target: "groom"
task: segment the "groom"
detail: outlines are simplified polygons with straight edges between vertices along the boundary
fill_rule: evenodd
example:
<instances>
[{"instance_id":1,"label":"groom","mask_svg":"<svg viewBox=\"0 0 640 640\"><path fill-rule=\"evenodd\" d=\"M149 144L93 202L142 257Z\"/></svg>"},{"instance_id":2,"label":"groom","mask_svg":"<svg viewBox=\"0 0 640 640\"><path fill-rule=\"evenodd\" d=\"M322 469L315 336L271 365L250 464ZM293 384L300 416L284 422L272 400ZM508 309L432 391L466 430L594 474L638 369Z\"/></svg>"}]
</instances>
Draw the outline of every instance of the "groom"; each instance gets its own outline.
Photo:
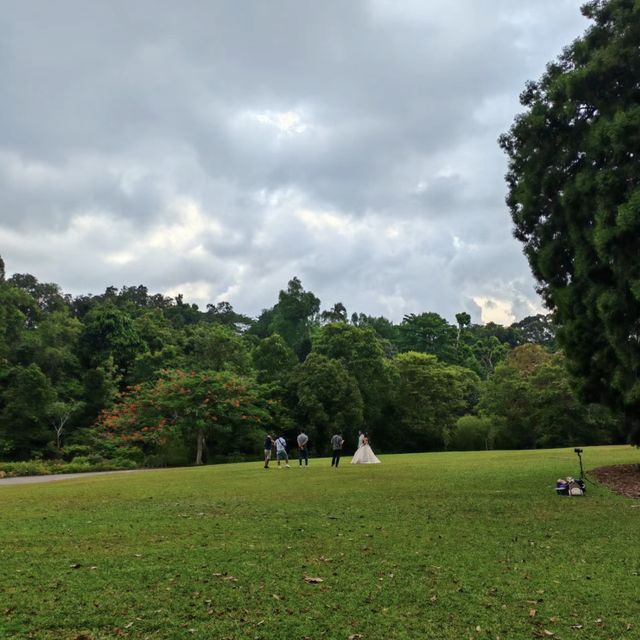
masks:
<instances>
[{"instance_id":1,"label":"groom","mask_svg":"<svg viewBox=\"0 0 640 640\"><path fill-rule=\"evenodd\" d=\"M336 434L331 437L331 446L333 451L332 462L330 466L338 468L339 463L344 442L341 432Z\"/></svg>"}]
</instances>

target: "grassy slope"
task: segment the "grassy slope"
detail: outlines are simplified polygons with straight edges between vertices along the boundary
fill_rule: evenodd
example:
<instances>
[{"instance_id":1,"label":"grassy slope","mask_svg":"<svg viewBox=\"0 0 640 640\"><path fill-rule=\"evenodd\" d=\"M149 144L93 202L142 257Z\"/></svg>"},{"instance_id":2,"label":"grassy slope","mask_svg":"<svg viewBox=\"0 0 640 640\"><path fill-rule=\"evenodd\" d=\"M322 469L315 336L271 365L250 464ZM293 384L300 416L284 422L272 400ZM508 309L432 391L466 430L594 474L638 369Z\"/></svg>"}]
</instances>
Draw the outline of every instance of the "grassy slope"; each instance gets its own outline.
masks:
<instances>
[{"instance_id":1,"label":"grassy slope","mask_svg":"<svg viewBox=\"0 0 640 640\"><path fill-rule=\"evenodd\" d=\"M534 637L577 638L640 638L640 563L636 543L640 514L639 504L590 486L587 499L558 498L552 491L556 477L576 472L576 457L569 449L521 452L445 453L383 457L382 466L329 468L327 460L312 460L309 469L264 470L256 463L96 477L40 485L0 487L0 637L49 639L156 638L344 638L361 633L363 640L390 638L530 638ZM627 447L586 448L585 459L588 467L639 460L637 451ZM304 575L324 578L321 584L305 584Z\"/></svg>"}]
</instances>

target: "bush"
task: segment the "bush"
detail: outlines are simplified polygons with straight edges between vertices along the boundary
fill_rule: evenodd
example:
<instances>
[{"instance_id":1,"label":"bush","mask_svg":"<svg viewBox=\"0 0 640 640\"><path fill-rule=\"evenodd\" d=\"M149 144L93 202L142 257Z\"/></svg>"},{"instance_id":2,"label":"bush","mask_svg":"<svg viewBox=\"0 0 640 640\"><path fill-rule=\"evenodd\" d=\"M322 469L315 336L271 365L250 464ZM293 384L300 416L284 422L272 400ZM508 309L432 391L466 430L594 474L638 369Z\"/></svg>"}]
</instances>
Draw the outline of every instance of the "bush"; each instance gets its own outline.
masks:
<instances>
[{"instance_id":1,"label":"bush","mask_svg":"<svg viewBox=\"0 0 640 640\"><path fill-rule=\"evenodd\" d=\"M73 460L77 456L88 456L92 452L92 448L87 445L74 444L63 447L63 451L65 459L69 460Z\"/></svg>"},{"instance_id":2,"label":"bush","mask_svg":"<svg viewBox=\"0 0 640 640\"><path fill-rule=\"evenodd\" d=\"M117 458L110 461L103 461L99 466L104 470L129 470L138 468L140 466L132 460L123 458Z\"/></svg>"},{"instance_id":3,"label":"bush","mask_svg":"<svg viewBox=\"0 0 640 640\"><path fill-rule=\"evenodd\" d=\"M45 475L65 473L78 473L94 471L121 470L127 470L137 468L137 464L130 460L119 458L111 460L101 460L95 463L91 460L93 456L76 456L72 462L48 461L36 460L20 462L12 462L0 463L0 478L7 477L20 477L36 475Z\"/></svg>"},{"instance_id":4,"label":"bush","mask_svg":"<svg viewBox=\"0 0 640 640\"><path fill-rule=\"evenodd\" d=\"M88 462L77 462L73 461L64 465L63 470L57 470L56 473L78 473L87 472L95 470Z\"/></svg>"},{"instance_id":5,"label":"bush","mask_svg":"<svg viewBox=\"0 0 640 640\"><path fill-rule=\"evenodd\" d=\"M144 467L159 467L186 466L192 463L195 456L191 451L189 445L177 434L172 434L163 445L158 445L153 452L145 457L142 463Z\"/></svg>"},{"instance_id":6,"label":"bush","mask_svg":"<svg viewBox=\"0 0 640 640\"><path fill-rule=\"evenodd\" d=\"M229 455L209 455L207 459L207 465L221 464L234 463L249 462L253 462L257 460L256 456L249 455L245 454L233 454Z\"/></svg>"},{"instance_id":7,"label":"bush","mask_svg":"<svg viewBox=\"0 0 640 640\"><path fill-rule=\"evenodd\" d=\"M50 473L55 473L55 471L50 471L48 465L40 460L33 460L31 461L17 462L1 463L0 468L4 473L6 477L17 477L33 475L44 475Z\"/></svg>"},{"instance_id":8,"label":"bush","mask_svg":"<svg viewBox=\"0 0 640 640\"><path fill-rule=\"evenodd\" d=\"M454 427L449 434L449 449L461 451L493 449L494 439L495 436L492 419L483 417L468 415L458 419Z\"/></svg>"},{"instance_id":9,"label":"bush","mask_svg":"<svg viewBox=\"0 0 640 640\"><path fill-rule=\"evenodd\" d=\"M160 454L152 454L145 457L143 461L143 467L148 468L157 468L166 467L167 463L165 457Z\"/></svg>"}]
</instances>

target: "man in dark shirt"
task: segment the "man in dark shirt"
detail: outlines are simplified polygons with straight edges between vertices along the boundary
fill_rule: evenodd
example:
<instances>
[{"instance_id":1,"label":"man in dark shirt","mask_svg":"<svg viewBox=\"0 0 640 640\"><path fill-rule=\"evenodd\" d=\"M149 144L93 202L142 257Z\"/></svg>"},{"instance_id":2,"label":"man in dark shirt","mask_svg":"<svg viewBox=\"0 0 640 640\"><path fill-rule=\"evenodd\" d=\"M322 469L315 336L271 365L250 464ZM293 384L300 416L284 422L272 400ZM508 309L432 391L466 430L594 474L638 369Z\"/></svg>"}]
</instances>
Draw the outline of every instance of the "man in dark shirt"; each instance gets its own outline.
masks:
<instances>
[{"instance_id":1,"label":"man in dark shirt","mask_svg":"<svg viewBox=\"0 0 640 640\"><path fill-rule=\"evenodd\" d=\"M269 462L271 458L272 449L274 440L272 434L267 434L265 439L264 446L264 467L265 469L269 468Z\"/></svg>"},{"instance_id":2,"label":"man in dark shirt","mask_svg":"<svg viewBox=\"0 0 640 640\"><path fill-rule=\"evenodd\" d=\"M333 453L331 466L338 468L339 463L341 455L342 448L344 443L344 440L341 433L336 433L331 439L331 445Z\"/></svg>"}]
</instances>

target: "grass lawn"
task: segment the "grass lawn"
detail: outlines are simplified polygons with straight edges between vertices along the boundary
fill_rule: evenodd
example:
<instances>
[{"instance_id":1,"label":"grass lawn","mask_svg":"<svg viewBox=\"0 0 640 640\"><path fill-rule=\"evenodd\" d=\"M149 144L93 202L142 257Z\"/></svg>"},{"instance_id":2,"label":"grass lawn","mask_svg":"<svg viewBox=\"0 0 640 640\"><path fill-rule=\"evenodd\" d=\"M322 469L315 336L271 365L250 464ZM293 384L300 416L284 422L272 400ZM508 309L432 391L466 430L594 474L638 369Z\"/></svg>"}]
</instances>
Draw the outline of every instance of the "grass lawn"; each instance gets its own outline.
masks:
<instances>
[{"instance_id":1,"label":"grass lawn","mask_svg":"<svg viewBox=\"0 0 640 640\"><path fill-rule=\"evenodd\" d=\"M553 491L557 476L577 475L577 458L571 449L517 452L440 453L381 457L382 465L329 467L329 460L311 460L309 469L264 469L257 463L152 471L136 474L96 476L46 484L0 487L0 638L79 640L115 638L210 639L415 639L640 638L640 558L636 541L640 523L640 504L589 485L587 498L560 498ZM585 448L585 467L640 461L640 452L629 447ZM317 584L305 582L305 576L322 578Z\"/></svg>"}]
</instances>

